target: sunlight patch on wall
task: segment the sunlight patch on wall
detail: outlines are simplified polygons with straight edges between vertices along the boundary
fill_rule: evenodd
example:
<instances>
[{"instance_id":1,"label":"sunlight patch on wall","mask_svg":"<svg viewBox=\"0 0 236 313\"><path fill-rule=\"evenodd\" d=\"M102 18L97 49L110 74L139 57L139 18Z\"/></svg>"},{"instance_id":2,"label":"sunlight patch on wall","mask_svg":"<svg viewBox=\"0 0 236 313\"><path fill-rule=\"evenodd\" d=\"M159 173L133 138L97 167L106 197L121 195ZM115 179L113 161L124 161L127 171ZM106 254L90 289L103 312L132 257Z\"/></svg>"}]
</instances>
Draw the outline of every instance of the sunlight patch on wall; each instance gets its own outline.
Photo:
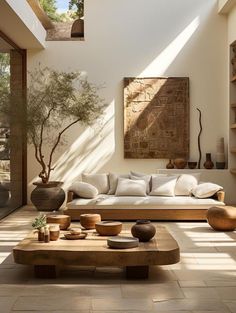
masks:
<instances>
[{"instance_id":1,"label":"sunlight patch on wall","mask_svg":"<svg viewBox=\"0 0 236 313\"><path fill-rule=\"evenodd\" d=\"M158 76L162 76L168 68L173 62L176 58L180 52L190 39L197 29L199 27L200 21L199 17L196 17L167 47L162 51L154 61L150 63L142 73L140 73L139 77L146 77L152 75L154 71L155 72L157 77Z\"/></svg>"}]
</instances>

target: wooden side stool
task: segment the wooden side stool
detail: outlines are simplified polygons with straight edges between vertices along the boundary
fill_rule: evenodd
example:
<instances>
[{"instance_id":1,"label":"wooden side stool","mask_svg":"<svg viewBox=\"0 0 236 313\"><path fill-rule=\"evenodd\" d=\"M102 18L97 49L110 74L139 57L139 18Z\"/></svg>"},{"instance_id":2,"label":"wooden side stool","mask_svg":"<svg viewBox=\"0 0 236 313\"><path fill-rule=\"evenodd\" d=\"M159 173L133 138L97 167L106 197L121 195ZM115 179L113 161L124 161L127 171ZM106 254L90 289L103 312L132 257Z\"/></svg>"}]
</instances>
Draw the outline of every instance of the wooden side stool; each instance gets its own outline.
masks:
<instances>
[{"instance_id":1,"label":"wooden side stool","mask_svg":"<svg viewBox=\"0 0 236 313\"><path fill-rule=\"evenodd\" d=\"M221 231L232 231L236 229L236 207L228 206L217 206L215 207L211 207L207 212L207 220L209 224L214 230Z\"/></svg>"}]
</instances>

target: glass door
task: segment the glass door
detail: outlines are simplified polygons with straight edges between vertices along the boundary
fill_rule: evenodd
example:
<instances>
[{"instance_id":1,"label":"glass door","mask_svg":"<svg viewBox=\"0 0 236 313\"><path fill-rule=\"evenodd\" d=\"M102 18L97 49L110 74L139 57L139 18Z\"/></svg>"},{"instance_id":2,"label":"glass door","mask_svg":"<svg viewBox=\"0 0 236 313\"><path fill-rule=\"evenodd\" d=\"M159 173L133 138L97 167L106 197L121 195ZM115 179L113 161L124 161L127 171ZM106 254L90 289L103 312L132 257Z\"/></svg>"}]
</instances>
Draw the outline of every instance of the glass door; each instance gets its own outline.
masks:
<instances>
[{"instance_id":1,"label":"glass door","mask_svg":"<svg viewBox=\"0 0 236 313\"><path fill-rule=\"evenodd\" d=\"M25 51L18 48L5 35L0 32L0 101L8 106L8 114L4 114L4 109L0 116L0 218L2 218L21 206L26 203L26 146L24 130L24 124L22 119L18 119L17 114L25 111L25 103L24 101L26 89L26 64ZM9 117L9 111L11 114Z\"/></svg>"}]
</instances>

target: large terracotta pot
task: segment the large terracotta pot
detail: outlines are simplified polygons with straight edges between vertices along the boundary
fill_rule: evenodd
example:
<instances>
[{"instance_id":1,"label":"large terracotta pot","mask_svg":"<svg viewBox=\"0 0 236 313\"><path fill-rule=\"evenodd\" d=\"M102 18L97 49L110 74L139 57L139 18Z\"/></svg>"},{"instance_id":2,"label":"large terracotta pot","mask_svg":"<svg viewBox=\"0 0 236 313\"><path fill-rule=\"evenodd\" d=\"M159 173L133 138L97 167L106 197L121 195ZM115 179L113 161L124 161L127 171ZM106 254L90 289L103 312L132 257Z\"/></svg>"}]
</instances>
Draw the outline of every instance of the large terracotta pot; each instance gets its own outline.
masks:
<instances>
[{"instance_id":1,"label":"large terracotta pot","mask_svg":"<svg viewBox=\"0 0 236 313\"><path fill-rule=\"evenodd\" d=\"M38 211L55 211L59 209L63 203L65 199L65 193L63 189L61 188L62 182L50 182L45 184L41 183L32 183L37 187L32 191L31 196L31 200L34 205Z\"/></svg>"}]
</instances>

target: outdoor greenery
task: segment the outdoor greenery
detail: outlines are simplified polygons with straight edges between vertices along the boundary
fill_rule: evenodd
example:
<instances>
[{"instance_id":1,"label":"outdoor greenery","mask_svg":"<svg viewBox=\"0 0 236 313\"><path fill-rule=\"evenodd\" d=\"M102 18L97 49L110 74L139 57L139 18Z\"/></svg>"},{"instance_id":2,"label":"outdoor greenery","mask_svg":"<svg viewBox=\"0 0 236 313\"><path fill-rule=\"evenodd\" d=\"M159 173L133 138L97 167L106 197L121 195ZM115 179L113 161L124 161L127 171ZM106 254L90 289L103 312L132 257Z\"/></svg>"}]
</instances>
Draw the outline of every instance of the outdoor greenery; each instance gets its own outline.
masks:
<instances>
[{"instance_id":1,"label":"outdoor greenery","mask_svg":"<svg viewBox=\"0 0 236 313\"><path fill-rule=\"evenodd\" d=\"M56 0L39 0L41 6L46 13L52 21L57 22L63 22L72 20L83 17L84 13L84 0L70 0L68 4L68 11L65 13L58 13L57 11L57 7Z\"/></svg>"},{"instance_id":2,"label":"outdoor greenery","mask_svg":"<svg viewBox=\"0 0 236 313\"><path fill-rule=\"evenodd\" d=\"M61 16L57 12L56 0L39 0L41 6L51 20L54 21L58 22L61 21Z\"/></svg>"},{"instance_id":3,"label":"outdoor greenery","mask_svg":"<svg viewBox=\"0 0 236 313\"><path fill-rule=\"evenodd\" d=\"M69 10L75 10L75 16L79 18L83 17L84 15L84 0L70 0L69 3Z\"/></svg>"},{"instance_id":4,"label":"outdoor greenery","mask_svg":"<svg viewBox=\"0 0 236 313\"><path fill-rule=\"evenodd\" d=\"M26 130L28 142L34 146L34 151L35 157L41 168L39 175L43 183L48 183L50 179L50 175L53 170L53 157L59 145L63 143L64 133L73 125L79 123L82 125L90 125L103 114L104 109L106 105L97 93L98 88L87 81L80 72L62 72L47 68L41 68L40 66L33 71L29 73L29 83L27 93L27 115L22 108L22 103L17 99L11 99L14 103L14 110L11 109L10 94L4 89L0 90L0 111L15 122L20 119L22 124L26 126Z\"/></svg>"}]
</instances>

